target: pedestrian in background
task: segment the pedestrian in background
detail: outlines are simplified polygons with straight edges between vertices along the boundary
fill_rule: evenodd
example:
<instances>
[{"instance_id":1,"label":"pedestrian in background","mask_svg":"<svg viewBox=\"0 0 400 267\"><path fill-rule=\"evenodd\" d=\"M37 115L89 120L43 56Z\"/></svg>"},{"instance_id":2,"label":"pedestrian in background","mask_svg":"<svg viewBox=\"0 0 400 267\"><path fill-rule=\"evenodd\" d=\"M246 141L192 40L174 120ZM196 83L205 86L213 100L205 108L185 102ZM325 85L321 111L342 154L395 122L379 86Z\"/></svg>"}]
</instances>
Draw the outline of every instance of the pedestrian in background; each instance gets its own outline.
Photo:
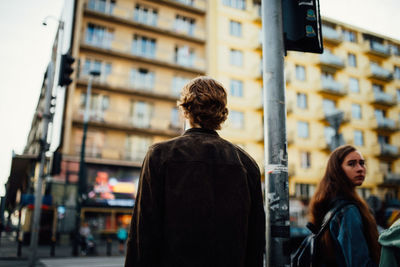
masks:
<instances>
[{"instance_id":1,"label":"pedestrian in background","mask_svg":"<svg viewBox=\"0 0 400 267\"><path fill-rule=\"evenodd\" d=\"M350 267L377 266L379 262L380 252L380 247L378 241L378 234L376 222L365 201L356 193L356 187L362 185L365 179L366 171L365 162L363 157L360 152L350 145L344 145L334 150L330 156L325 173L314 194L309 205L310 211L310 222L318 229L321 227L324 216L330 209L344 202L350 202L351 204L344 207L338 212L334 216L329 225L329 231L325 231L321 239L320 248L321 255L324 255L321 266L346 266Z\"/></svg>"},{"instance_id":2,"label":"pedestrian in background","mask_svg":"<svg viewBox=\"0 0 400 267\"><path fill-rule=\"evenodd\" d=\"M379 242L382 246L381 257L379 267L400 267L400 212L396 215L395 221L390 227L390 228L382 232L379 238Z\"/></svg>"},{"instance_id":3,"label":"pedestrian in background","mask_svg":"<svg viewBox=\"0 0 400 267\"><path fill-rule=\"evenodd\" d=\"M126 226L121 223L117 231L117 238L119 242L119 251L122 255L124 253L125 249L125 244L128 234L126 228L124 227Z\"/></svg>"},{"instance_id":4,"label":"pedestrian in background","mask_svg":"<svg viewBox=\"0 0 400 267\"><path fill-rule=\"evenodd\" d=\"M254 160L241 148L221 138L216 131L226 119L228 114L226 91L220 83L210 77L199 77L190 81L184 88L178 103L180 108L191 127L181 136L151 146L144 160L139 181L139 187L133 213L127 245L126 267L141 266L206 267L210 266L227 267L262 267L265 242L265 217L259 168Z\"/></svg>"}]
</instances>

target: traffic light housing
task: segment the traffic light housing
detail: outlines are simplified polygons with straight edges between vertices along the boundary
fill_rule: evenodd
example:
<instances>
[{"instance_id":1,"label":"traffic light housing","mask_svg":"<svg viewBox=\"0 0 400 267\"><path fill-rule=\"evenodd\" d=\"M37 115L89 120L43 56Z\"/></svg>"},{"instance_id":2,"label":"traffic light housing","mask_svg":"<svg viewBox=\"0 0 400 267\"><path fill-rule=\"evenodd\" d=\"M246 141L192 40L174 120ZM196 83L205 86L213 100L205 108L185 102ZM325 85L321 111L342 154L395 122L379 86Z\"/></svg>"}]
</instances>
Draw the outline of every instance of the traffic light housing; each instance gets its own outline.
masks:
<instances>
[{"instance_id":1,"label":"traffic light housing","mask_svg":"<svg viewBox=\"0 0 400 267\"><path fill-rule=\"evenodd\" d=\"M70 77L73 71L72 65L75 60L73 57L68 54L65 54L61 56L60 70L59 75L59 80L58 84L61 86L67 86L72 82L72 78Z\"/></svg>"},{"instance_id":2,"label":"traffic light housing","mask_svg":"<svg viewBox=\"0 0 400 267\"><path fill-rule=\"evenodd\" d=\"M282 0L282 10L284 38L285 50L289 50L316 53L323 53L323 43L321 27L321 21L319 5L319 0Z\"/></svg>"}]
</instances>

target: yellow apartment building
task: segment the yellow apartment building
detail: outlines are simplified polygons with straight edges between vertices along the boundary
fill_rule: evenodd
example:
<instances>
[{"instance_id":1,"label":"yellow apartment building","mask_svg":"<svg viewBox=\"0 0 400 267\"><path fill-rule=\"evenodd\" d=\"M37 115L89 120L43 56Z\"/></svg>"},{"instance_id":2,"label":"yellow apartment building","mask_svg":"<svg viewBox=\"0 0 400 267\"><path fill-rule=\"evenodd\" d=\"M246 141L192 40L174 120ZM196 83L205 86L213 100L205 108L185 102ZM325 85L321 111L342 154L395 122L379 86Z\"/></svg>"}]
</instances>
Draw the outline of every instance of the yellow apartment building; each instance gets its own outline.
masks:
<instances>
[{"instance_id":1,"label":"yellow apartment building","mask_svg":"<svg viewBox=\"0 0 400 267\"><path fill-rule=\"evenodd\" d=\"M289 187L290 195L302 199L310 199L319 180L322 176L331 150L332 141L335 131L327 120L328 116L338 114L342 117L338 133L342 135L341 142L355 145L365 156L368 169L367 179L359 192L365 199L374 194L383 199L399 198L400 174L400 127L400 41L396 40L324 17L323 22L324 51L322 55L289 51L285 59L288 155L289 161ZM208 73L223 82L229 90L229 105L231 114L225 128L220 132L224 137L243 146L257 161L263 170L262 95L261 58L261 16L260 1L246 0L209 1L208 20L211 26L208 32L209 56L209 66Z\"/></svg>"}]
</instances>

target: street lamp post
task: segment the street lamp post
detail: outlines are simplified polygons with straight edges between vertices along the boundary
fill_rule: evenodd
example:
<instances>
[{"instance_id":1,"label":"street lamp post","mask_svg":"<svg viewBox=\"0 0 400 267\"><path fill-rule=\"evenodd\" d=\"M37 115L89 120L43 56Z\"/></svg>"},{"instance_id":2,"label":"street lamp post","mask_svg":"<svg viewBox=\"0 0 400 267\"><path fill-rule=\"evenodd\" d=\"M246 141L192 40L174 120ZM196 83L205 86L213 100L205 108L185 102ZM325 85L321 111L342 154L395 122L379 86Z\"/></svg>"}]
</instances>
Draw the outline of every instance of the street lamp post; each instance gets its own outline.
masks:
<instances>
[{"instance_id":1,"label":"street lamp post","mask_svg":"<svg viewBox=\"0 0 400 267\"><path fill-rule=\"evenodd\" d=\"M79 247L79 236L81 208L82 204L86 197L86 170L85 157L86 139L88 126L89 116L90 102L92 82L94 77L100 76L100 71L90 71L89 79L87 89L85 103L85 108L83 122L83 133L81 147L79 169L78 188L77 192L76 213L76 218L75 223L76 221L75 231L73 251L72 253L75 257L79 255L78 245Z\"/></svg>"}]
</instances>

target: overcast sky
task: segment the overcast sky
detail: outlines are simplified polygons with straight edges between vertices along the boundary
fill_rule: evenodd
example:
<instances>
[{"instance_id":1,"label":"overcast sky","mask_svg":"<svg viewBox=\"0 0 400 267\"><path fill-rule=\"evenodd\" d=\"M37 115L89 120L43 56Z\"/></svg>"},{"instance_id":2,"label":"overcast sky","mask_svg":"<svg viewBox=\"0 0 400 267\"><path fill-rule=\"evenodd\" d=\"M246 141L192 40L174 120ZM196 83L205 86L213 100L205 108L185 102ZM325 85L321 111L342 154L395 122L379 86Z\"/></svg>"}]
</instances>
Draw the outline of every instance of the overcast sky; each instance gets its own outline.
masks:
<instances>
[{"instance_id":1,"label":"overcast sky","mask_svg":"<svg viewBox=\"0 0 400 267\"><path fill-rule=\"evenodd\" d=\"M10 170L12 151L22 153L25 145L38 99L44 73L50 58L51 47L58 24L56 20L48 19L48 26L43 26L42 21L48 16L60 17L64 1L60 0L0 0L0 34L1 38L0 51L0 73L1 77L0 98L0 124L2 128L0 132L0 196L4 194L4 184L8 178ZM400 0L320 0L321 15L325 16L400 40Z\"/></svg>"}]
</instances>

